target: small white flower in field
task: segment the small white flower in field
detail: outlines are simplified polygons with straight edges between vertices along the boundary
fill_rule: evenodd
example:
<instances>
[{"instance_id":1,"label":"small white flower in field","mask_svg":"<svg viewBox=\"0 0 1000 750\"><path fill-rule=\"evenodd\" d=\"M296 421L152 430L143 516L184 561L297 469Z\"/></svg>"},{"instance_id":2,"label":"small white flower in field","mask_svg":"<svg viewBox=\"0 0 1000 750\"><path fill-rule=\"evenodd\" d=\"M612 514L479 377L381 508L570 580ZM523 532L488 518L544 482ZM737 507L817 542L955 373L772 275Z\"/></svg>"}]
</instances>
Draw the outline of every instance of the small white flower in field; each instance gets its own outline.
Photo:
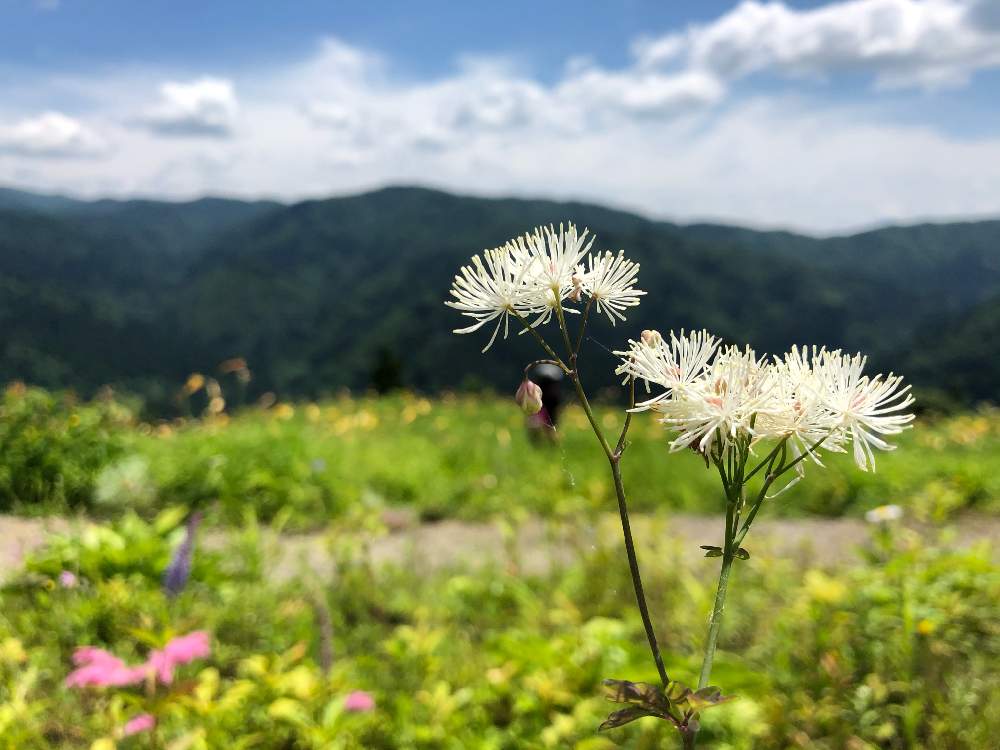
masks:
<instances>
[{"instance_id":1,"label":"small white flower in field","mask_svg":"<svg viewBox=\"0 0 1000 750\"><path fill-rule=\"evenodd\" d=\"M870 523L875 524L881 524L899 520L903 514L902 508L894 504L887 504L870 510L865 513L865 520Z\"/></svg>"},{"instance_id":2,"label":"small white flower in field","mask_svg":"<svg viewBox=\"0 0 1000 750\"><path fill-rule=\"evenodd\" d=\"M463 266L453 282L450 292L453 299L444 303L477 321L474 325L453 331L460 334L473 332L492 321L497 319L497 324L484 352L491 347L503 326L505 339L508 333L509 318L516 313L521 315L542 312L542 308L532 300L534 293L525 283L529 265L524 249L509 243L503 247L485 251L473 257L471 265Z\"/></svg>"},{"instance_id":3,"label":"small white flower in field","mask_svg":"<svg viewBox=\"0 0 1000 750\"><path fill-rule=\"evenodd\" d=\"M752 425L754 418L770 406L768 401L773 384L763 360L758 360L753 350L731 347L719 352L709 370L682 389L674 388L669 399L651 400L650 408L663 415L660 422L679 435L670 444L672 452L692 446L707 456L715 443L720 441L723 448L741 433L753 434Z\"/></svg>"},{"instance_id":4,"label":"small white flower in field","mask_svg":"<svg viewBox=\"0 0 1000 750\"><path fill-rule=\"evenodd\" d=\"M679 338L674 332L670 332L670 342L665 341L657 331L643 331L639 342L629 340L629 350L615 353L623 357L623 362L616 370L617 374L644 381L648 393L651 384L661 385L666 391L637 406L640 410L671 396L674 391L681 391L697 382L704 374L720 343L718 339L703 330L686 334L682 330Z\"/></svg>"},{"instance_id":5,"label":"small white flower in field","mask_svg":"<svg viewBox=\"0 0 1000 750\"><path fill-rule=\"evenodd\" d=\"M542 393L541 389L537 384L526 378L519 387L515 395L515 401L527 415L533 415L538 413L542 408Z\"/></svg>"},{"instance_id":6,"label":"small white flower in field","mask_svg":"<svg viewBox=\"0 0 1000 750\"><path fill-rule=\"evenodd\" d=\"M782 359L776 358L770 368L773 383L770 408L763 411L755 421L754 434L756 438L788 438L788 445L794 460L807 453L814 462L821 464L815 445L821 441L824 450L843 452L843 432L837 430L837 417L826 407L824 385L814 366L821 366L826 350L793 347ZM805 469L800 462L796 468L801 475Z\"/></svg>"},{"instance_id":7,"label":"small white flower in field","mask_svg":"<svg viewBox=\"0 0 1000 750\"><path fill-rule=\"evenodd\" d=\"M799 477L805 472L800 459L807 455L820 466L819 451L846 452L845 444L852 442L855 461L860 469L874 468L873 448L892 451L893 447L879 436L897 434L908 427L914 415L901 412L913 403L908 387L901 387L901 379L893 375L870 377L862 374L865 358L822 349L793 347L789 353L770 362L757 358L751 349L719 348L719 340L705 332L670 334L669 344L656 331L644 331L639 342L631 341L616 372L661 387L664 391L635 406L636 412L651 409L662 415L660 422L677 434L671 444L672 451L690 447L707 454L717 442L723 447L741 435L754 440L784 440Z\"/></svg>"},{"instance_id":8,"label":"small white flower in field","mask_svg":"<svg viewBox=\"0 0 1000 750\"><path fill-rule=\"evenodd\" d=\"M915 415L901 412L915 402L908 386L902 387L902 378L891 373L885 377L878 375L871 377L862 374L867 359L859 354L851 356L835 352L825 352L822 361L820 375L823 385L825 404L834 417L838 426L848 434L852 442L855 463L863 471L876 468L872 447L885 451L894 450L894 446L882 439L879 435L895 435L910 427Z\"/></svg>"},{"instance_id":9,"label":"small white flower in field","mask_svg":"<svg viewBox=\"0 0 1000 750\"><path fill-rule=\"evenodd\" d=\"M463 266L453 282L447 304L476 321L473 325L455 330L458 334L471 333L495 320L496 325L484 352L491 347L502 328L507 338L511 317L523 319L534 317L530 324L534 327L547 323L564 300L578 301L584 291L583 278L575 272L595 239L585 230L581 235L572 223L557 230L553 227L540 227L499 247L473 257L470 265ZM564 308L564 312L577 313L573 308Z\"/></svg>"},{"instance_id":10,"label":"small white flower in field","mask_svg":"<svg viewBox=\"0 0 1000 750\"><path fill-rule=\"evenodd\" d=\"M558 233L553 226L536 228L533 232L515 240L518 246L525 249L532 262L529 277L525 280L529 286L534 286L537 294L549 289L561 300L566 298L573 290L572 278L580 262L588 252L595 239L592 235L588 241L588 230L578 233L574 224L570 223L566 226L560 224Z\"/></svg>"},{"instance_id":11,"label":"small white flower in field","mask_svg":"<svg viewBox=\"0 0 1000 750\"><path fill-rule=\"evenodd\" d=\"M647 292L634 288L639 270L639 264L626 259L622 250L616 256L610 252L588 256L588 271L581 273L583 289L596 304L597 312L606 314L613 325L619 320L625 321L623 311L640 303L640 297Z\"/></svg>"}]
</instances>

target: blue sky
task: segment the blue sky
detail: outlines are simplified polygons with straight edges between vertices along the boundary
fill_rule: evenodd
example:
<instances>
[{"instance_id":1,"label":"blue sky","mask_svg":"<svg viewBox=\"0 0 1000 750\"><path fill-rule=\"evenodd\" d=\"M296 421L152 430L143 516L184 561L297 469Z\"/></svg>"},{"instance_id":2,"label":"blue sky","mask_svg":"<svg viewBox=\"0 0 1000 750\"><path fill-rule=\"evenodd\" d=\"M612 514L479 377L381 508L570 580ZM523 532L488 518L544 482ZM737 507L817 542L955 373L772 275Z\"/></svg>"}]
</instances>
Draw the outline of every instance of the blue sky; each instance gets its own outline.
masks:
<instances>
[{"instance_id":1,"label":"blue sky","mask_svg":"<svg viewBox=\"0 0 1000 750\"><path fill-rule=\"evenodd\" d=\"M880 223L1000 214L1000 0L847 0L795 2L511 2L502 3L388 2L130 2L91 0L0 0L0 184L73 194L186 198L209 193L285 199L348 193L392 183L423 184L478 194L581 198L681 220L709 218L765 226L786 226L827 233Z\"/></svg>"}]
</instances>

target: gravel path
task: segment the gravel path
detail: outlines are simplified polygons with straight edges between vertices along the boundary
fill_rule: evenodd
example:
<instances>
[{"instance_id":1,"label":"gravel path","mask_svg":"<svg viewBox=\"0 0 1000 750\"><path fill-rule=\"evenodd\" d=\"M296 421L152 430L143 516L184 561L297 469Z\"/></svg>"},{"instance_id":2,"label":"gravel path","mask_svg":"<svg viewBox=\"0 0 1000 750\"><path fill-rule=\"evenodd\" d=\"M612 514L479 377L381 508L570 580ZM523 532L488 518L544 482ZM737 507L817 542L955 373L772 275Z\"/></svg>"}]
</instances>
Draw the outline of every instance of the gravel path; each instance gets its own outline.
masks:
<instances>
[{"instance_id":1,"label":"gravel path","mask_svg":"<svg viewBox=\"0 0 1000 750\"><path fill-rule=\"evenodd\" d=\"M492 561L509 561L509 549L505 547L503 533L497 524L450 521L416 525L407 514L395 512L386 516L391 532L372 541L368 552L375 564L405 564L429 570L450 565L475 567ZM760 519L755 525L747 546L778 556L796 557L807 563L832 566L851 562L857 548L868 540L870 529L865 522L854 519ZM516 535L516 561L522 571L532 573L542 572L553 565L569 561L580 544L617 543L622 538L617 516L607 515L592 524L576 526L570 529L535 519L523 524ZM329 577L333 567L328 550L329 539L323 532L266 537L266 549L273 576L279 579L293 577L306 568L318 576ZM47 534L64 532L84 522L57 518L33 519L0 515L0 578L18 569L24 556L44 543ZM719 544L722 518L676 514L655 519L641 516L632 519L638 546L653 535L672 537L678 544L690 547L693 560L700 557L699 544ZM951 543L963 547L987 541L999 556L1000 517L963 517L949 525L954 536ZM210 531L205 542L212 546L221 546L227 540L225 531ZM567 535L572 535L573 544L567 543Z\"/></svg>"}]
</instances>

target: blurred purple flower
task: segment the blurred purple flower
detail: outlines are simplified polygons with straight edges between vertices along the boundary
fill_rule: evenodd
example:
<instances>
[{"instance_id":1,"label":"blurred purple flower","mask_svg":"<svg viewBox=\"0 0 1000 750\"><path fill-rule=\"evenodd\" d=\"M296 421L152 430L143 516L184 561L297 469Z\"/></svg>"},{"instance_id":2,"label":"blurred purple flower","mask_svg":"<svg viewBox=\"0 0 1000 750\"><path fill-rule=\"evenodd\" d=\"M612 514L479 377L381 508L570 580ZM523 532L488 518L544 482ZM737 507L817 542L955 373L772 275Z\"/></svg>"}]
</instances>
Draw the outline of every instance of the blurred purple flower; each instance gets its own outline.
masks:
<instances>
[{"instance_id":1,"label":"blurred purple flower","mask_svg":"<svg viewBox=\"0 0 1000 750\"><path fill-rule=\"evenodd\" d=\"M185 536L182 542L175 551L171 560L164 573L163 580L163 586L168 596L176 596L183 590L190 576L195 540L195 534L202 517L201 512L194 512L188 520Z\"/></svg>"},{"instance_id":2,"label":"blurred purple flower","mask_svg":"<svg viewBox=\"0 0 1000 750\"><path fill-rule=\"evenodd\" d=\"M64 569L59 575L58 579L59 583L62 587L67 589L74 588L78 585L78 577L72 572Z\"/></svg>"}]
</instances>

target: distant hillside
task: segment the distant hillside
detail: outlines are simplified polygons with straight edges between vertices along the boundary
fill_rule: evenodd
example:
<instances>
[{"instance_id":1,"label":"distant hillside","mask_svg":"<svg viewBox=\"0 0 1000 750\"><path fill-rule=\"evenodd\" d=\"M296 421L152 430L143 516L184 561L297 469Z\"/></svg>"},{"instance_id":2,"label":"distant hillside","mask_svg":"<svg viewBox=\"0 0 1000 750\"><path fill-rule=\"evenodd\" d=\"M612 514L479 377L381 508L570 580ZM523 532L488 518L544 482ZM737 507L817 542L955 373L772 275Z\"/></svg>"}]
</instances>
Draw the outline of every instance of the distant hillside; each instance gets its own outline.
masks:
<instances>
[{"instance_id":1,"label":"distant hillside","mask_svg":"<svg viewBox=\"0 0 1000 750\"><path fill-rule=\"evenodd\" d=\"M180 382L192 371L211 371L220 360L243 355L254 372L253 392L276 390L286 396L313 396L342 387L366 388L376 359L398 359L406 384L431 391L474 381L507 389L517 380L520 362L535 353L523 338L481 356L482 337L450 335L462 320L442 304L455 271L471 254L543 223L572 220L596 232L600 248L623 249L642 263L641 286L652 292L624 325L594 327L596 353L585 367L592 383L611 386L612 358L597 345L613 348L645 327L705 327L765 350L780 350L792 343L823 343L871 352L876 366L898 370L913 360L914 376L964 398L993 398L992 390L962 379L945 384L910 357L911 342L1000 295L1000 221L894 228L829 239L710 225L677 226L587 204L468 198L417 188L390 188L362 195L290 205L211 199L179 204L144 201L79 202L0 190L0 318L7 330L0 356L0 377L89 390L109 382L140 392L165 409ZM993 338L961 361L996 362L999 346Z\"/></svg>"},{"instance_id":2,"label":"distant hillside","mask_svg":"<svg viewBox=\"0 0 1000 750\"><path fill-rule=\"evenodd\" d=\"M1000 392L1000 296L994 296L959 314L939 320L920 330L901 358L898 370L907 373L917 382L927 384L964 400L989 400L997 403Z\"/></svg>"}]
</instances>

